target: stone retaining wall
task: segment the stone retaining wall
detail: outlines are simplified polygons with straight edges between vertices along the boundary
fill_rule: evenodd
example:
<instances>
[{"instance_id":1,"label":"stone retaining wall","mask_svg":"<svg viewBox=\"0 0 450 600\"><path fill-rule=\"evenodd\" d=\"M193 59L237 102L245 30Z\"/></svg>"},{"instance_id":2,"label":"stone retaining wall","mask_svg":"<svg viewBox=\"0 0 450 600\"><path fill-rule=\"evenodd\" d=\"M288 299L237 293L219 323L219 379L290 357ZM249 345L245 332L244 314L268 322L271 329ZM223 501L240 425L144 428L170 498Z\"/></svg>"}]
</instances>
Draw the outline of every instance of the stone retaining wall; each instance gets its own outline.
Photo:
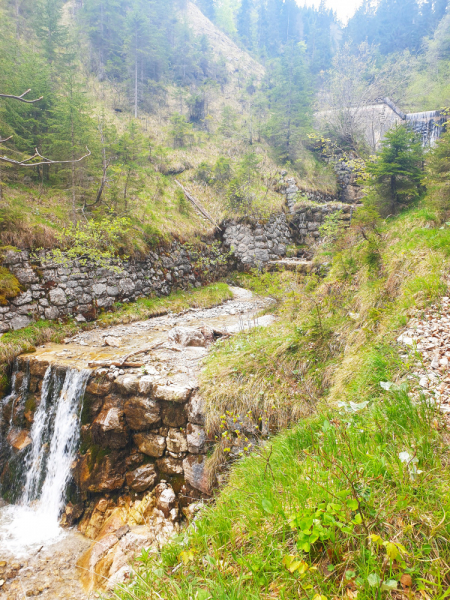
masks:
<instances>
[{"instance_id":1,"label":"stone retaining wall","mask_svg":"<svg viewBox=\"0 0 450 600\"><path fill-rule=\"evenodd\" d=\"M254 223L231 221L224 224L224 244L245 267L251 267L263 265L271 260L276 260L285 255L287 246L292 243L291 234L285 213L271 216L267 223Z\"/></svg>"},{"instance_id":2,"label":"stone retaining wall","mask_svg":"<svg viewBox=\"0 0 450 600\"><path fill-rule=\"evenodd\" d=\"M168 248L150 252L144 260L130 260L123 264L123 269L120 273L91 265L72 263L68 265L52 263L44 252L34 257L28 252L7 252L2 264L13 273L25 290L5 306L0 306L0 332L20 329L27 326L37 317L52 320L76 314L79 320L95 318L98 310L111 308L116 301L128 302L151 294L166 295L176 290L200 286L224 276L235 266L233 261L221 248L219 242L211 242L200 250L175 242Z\"/></svg>"},{"instance_id":3,"label":"stone retaining wall","mask_svg":"<svg viewBox=\"0 0 450 600\"><path fill-rule=\"evenodd\" d=\"M297 244L306 244L310 245L318 241L321 238L319 229L323 224L326 217L334 212L341 211L341 218L344 223L350 223L353 207L347 204L335 203L319 206L312 206L306 203L294 206L292 210L293 213L290 219L292 238Z\"/></svg>"}]
</instances>

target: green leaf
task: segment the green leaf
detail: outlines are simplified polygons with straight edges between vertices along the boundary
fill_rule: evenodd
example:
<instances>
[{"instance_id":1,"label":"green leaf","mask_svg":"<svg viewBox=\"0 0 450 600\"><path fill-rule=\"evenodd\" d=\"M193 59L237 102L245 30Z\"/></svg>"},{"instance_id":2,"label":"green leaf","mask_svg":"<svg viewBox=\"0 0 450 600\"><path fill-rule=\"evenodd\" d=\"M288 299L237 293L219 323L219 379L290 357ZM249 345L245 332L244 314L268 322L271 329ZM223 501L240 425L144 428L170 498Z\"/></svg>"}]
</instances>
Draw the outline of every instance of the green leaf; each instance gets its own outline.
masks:
<instances>
[{"instance_id":1,"label":"green leaf","mask_svg":"<svg viewBox=\"0 0 450 600\"><path fill-rule=\"evenodd\" d=\"M360 513L357 513L355 516L355 517L352 522L357 525L361 524L362 522L362 518Z\"/></svg>"},{"instance_id":2,"label":"green leaf","mask_svg":"<svg viewBox=\"0 0 450 600\"><path fill-rule=\"evenodd\" d=\"M383 582L383 583L381 587L381 591L389 591L396 590L397 588L398 582L395 580L390 580Z\"/></svg>"},{"instance_id":3,"label":"green leaf","mask_svg":"<svg viewBox=\"0 0 450 600\"><path fill-rule=\"evenodd\" d=\"M305 542L300 542L297 544L300 550L302 550L305 552L309 552L310 550L310 546L309 542L303 541Z\"/></svg>"},{"instance_id":4,"label":"green leaf","mask_svg":"<svg viewBox=\"0 0 450 600\"><path fill-rule=\"evenodd\" d=\"M358 504L357 500L353 499L351 499L347 501L347 504L348 508L354 511L357 510L359 505Z\"/></svg>"},{"instance_id":5,"label":"green leaf","mask_svg":"<svg viewBox=\"0 0 450 600\"><path fill-rule=\"evenodd\" d=\"M273 506L272 502L266 499L263 499L262 504L263 511L269 514L273 514L274 510L274 506Z\"/></svg>"},{"instance_id":6,"label":"green leaf","mask_svg":"<svg viewBox=\"0 0 450 600\"><path fill-rule=\"evenodd\" d=\"M378 587L381 581L380 577L375 573L373 573L369 575L367 579L370 586L373 587Z\"/></svg>"},{"instance_id":7,"label":"green leaf","mask_svg":"<svg viewBox=\"0 0 450 600\"><path fill-rule=\"evenodd\" d=\"M399 551L397 547L394 543L390 542L389 541L386 545L386 551L387 555L391 561L394 561L397 557L399 553Z\"/></svg>"}]
</instances>

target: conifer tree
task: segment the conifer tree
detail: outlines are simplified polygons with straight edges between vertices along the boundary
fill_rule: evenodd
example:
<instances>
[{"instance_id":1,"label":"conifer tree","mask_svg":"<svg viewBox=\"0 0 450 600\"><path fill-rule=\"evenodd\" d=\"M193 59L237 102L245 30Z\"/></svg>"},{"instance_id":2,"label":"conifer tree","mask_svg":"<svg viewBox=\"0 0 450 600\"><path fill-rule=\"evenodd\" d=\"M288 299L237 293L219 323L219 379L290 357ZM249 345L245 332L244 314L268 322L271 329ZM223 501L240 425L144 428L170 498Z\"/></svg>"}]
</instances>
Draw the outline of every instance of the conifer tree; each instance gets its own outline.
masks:
<instances>
[{"instance_id":1,"label":"conifer tree","mask_svg":"<svg viewBox=\"0 0 450 600\"><path fill-rule=\"evenodd\" d=\"M285 48L282 58L275 63L272 79L275 83L274 87L270 90L269 95L271 117L266 128L266 134L274 147L279 158L283 162L295 160L301 145L301 139L311 121L311 94L305 62L305 47L292 41Z\"/></svg>"},{"instance_id":2,"label":"conifer tree","mask_svg":"<svg viewBox=\"0 0 450 600\"><path fill-rule=\"evenodd\" d=\"M40 0L35 4L34 21L36 33L41 42L45 57L50 64L54 63L58 57L58 53L62 51L67 43L68 35L67 28L63 25L61 20L62 14L62 4L61 0Z\"/></svg>"},{"instance_id":3,"label":"conifer tree","mask_svg":"<svg viewBox=\"0 0 450 600\"><path fill-rule=\"evenodd\" d=\"M249 47L251 46L252 32L252 18L253 0L242 0L240 8L237 15L236 26L238 35L245 46Z\"/></svg>"},{"instance_id":4,"label":"conifer tree","mask_svg":"<svg viewBox=\"0 0 450 600\"><path fill-rule=\"evenodd\" d=\"M375 160L368 163L366 169L369 176L367 184L372 191L367 201L374 203L382 214L395 214L401 206L410 202L419 196L422 188L422 174L423 152L422 141L415 132L402 125L398 125L387 133L382 143L382 148Z\"/></svg>"}]
</instances>

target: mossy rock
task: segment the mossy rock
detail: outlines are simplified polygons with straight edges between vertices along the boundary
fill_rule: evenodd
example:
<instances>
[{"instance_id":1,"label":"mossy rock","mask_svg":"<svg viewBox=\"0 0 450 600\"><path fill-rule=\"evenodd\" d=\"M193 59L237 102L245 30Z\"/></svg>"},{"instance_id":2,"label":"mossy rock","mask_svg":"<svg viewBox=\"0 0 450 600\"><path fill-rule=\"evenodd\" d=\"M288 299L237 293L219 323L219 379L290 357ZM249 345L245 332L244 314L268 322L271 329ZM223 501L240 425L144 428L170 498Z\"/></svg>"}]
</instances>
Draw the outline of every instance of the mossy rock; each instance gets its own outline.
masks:
<instances>
[{"instance_id":1,"label":"mossy rock","mask_svg":"<svg viewBox=\"0 0 450 600\"><path fill-rule=\"evenodd\" d=\"M9 300L15 297L20 293L21 289L20 284L16 277L5 267L0 267L0 305L7 305Z\"/></svg>"}]
</instances>

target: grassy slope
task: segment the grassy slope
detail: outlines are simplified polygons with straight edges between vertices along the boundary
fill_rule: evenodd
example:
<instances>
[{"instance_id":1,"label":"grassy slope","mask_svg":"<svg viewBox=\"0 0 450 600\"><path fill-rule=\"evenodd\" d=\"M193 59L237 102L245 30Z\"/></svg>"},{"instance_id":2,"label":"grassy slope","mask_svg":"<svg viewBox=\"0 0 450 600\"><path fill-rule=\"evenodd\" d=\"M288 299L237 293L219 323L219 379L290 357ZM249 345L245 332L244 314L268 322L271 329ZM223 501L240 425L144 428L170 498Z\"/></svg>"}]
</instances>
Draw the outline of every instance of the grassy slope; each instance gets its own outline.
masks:
<instances>
[{"instance_id":1,"label":"grassy slope","mask_svg":"<svg viewBox=\"0 0 450 600\"><path fill-rule=\"evenodd\" d=\"M91 329L97 326L104 327L121 323L128 323L164 314L169 311L177 313L190 308L206 308L215 306L232 297L231 291L225 283L215 283L203 288L176 292L166 297L158 298L154 297L144 298L128 304L116 304L114 312L105 312L100 315L97 321L91 323L79 324L72 320L62 323L40 320L21 330L4 334L0 340L0 374L2 387L6 386L7 381L6 374L8 367L17 356L23 353L33 352L36 346L49 342L61 343L66 338L74 335L80 330Z\"/></svg>"},{"instance_id":2,"label":"grassy slope","mask_svg":"<svg viewBox=\"0 0 450 600\"><path fill-rule=\"evenodd\" d=\"M160 557L144 557L145 567L131 592L119 592L121 598L245 599L270 598L357 598L445 598L449 587L450 529L446 517L449 507L448 436L439 414L422 403L412 404L403 383L413 361L395 345L395 339L409 315L445 293L450 251L450 229L436 228L426 209L414 209L385 224L370 245L351 232L334 252L332 268L326 278L318 283L267 276L253 285L283 299L276 310L281 320L270 329L243 334L221 345L210 359L204 379L210 423L219 428L221 411L228 409L235 415L271 416L275 428L280 407L285 414L281 421L318 409L317 413L300 421L293 429L270 438L258 451L236 464L216 503L207 509L188 536L165 549ZM380 381L396 381L401 385L387 393L380 386ZM407 452L418 461L405 466L398 454ZM345 401L347 408L335 409L338 400ZM349 411L349 400L360 405ZM395 586L405 594L391 591Z\"/></svg>"},{"instance_id":3,"label":"grassy slope","mask_svg":"<svg viewBox=\"0 0 450 600\"><path fill-rule=\"evenodd\" d=\"M261 158L260 172L252 186L254 196L253 209L257 214L266 217L283 206L284 197L268 188L269 181L276 176L278 169L268 144L254 132L255 142L251 147L248 142L248 125L254 99L246 90L250 75L258 83L264 75L264 69L214 26L191 4L188 15L180 12L178 19L187 19L196 34L208 36L216 60L225 59L228 71L228 81L221 87L211 86L206 94L208 106L207 127L194 128L192 141L184 148L174 148L170 132L170 116L181 111L188 118L187 98L189 94L183 89L167 84L165 100L160 102L152 114L141 111L137 121L140 131L152 149L153 164L145 168L143 191L134 197L129 198L130 212L137 225L135 247L142 248L140 231L146 229L149 237L190 237L197 234L206 234L212 232L212 225L198 214L189 204L180 206L175 179L180 179L218 221L234 213L227 204L225 190L203 184L196 178L196 169L204 160L213 166L219 157L230 158L233 168L237 168L244 155L252 150ZM71 192L67 185L58 186L56 180L43 185L32 179L36 174L27 170L17 173L5 166L2 173L6 180L4 191L2 234L3 243L20 246L50 247L55 244L55 233L71 220ZM124 132L132 119L126 88L114 89L105 82L100 82L80 67L80 76L87 91L94 119L104 115L108 123L115 126L119 134ZM302 186L334 192L335 180L332 170L317 162L309 152L305 151L301 166L303 178L297 177ZM236 116L236 128L231 137L225 137L219 131L224 106L234 109ZM181 175L164 175L165 170L184 165L187 169ZM64 13L66 26L75 27L68 2ZM89 52L88 42L80 32L80 52L86 56ZM91 182L92 192L98 188L101 174L97 171L98 178ZM180 107L180 92L186 96ZM240 64L240 72L236 71L236 64ZM27 184L23 182L24 176L28 176ZM115 108L119 108L124 112L116 113Z\"/></svg>"}]
</instances>

